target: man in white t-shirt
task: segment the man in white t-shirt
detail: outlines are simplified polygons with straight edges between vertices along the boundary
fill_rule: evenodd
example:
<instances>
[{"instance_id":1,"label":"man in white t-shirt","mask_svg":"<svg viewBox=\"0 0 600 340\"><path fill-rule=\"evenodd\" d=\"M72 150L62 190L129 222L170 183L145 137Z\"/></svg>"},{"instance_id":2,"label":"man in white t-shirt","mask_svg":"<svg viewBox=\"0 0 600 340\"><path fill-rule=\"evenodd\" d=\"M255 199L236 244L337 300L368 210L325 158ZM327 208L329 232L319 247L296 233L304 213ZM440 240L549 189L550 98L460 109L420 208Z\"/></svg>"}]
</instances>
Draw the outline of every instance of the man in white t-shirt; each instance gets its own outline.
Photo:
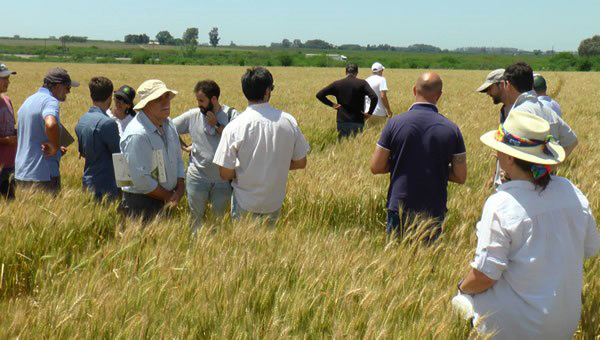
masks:
<instances>
[{"instance_id":1,"label":"man in white t-shirt","mask_svg":"<svg viewBox=\"0 0 600 340\"><path fill-rule=\"evenodd\" d=\"M387 96L388 89L386 80L383 76L384 67L380 62L376 62L371 66L372 74L366 80L377 95L379 99L375 110L370 118L366 121L367 126L375 126L386 122L387 118L393 115ZM369 109L370 102L369 98L365 96L365 110Z\"/></svg>"},{"instance_id":2,"label":"man in white t-shirt","mask_svg":"<svg viewBox=\"0 0 600 340\"><path fill-rule=\"evenodd\" d=\"M269 105L269 101L274 88L272 74L264 67L254 67L247 70L241 79L242 89L249 105L246 110L224 128L219 145L214 155L213 162L219 166L220 176L226 180L232 180L233 192L231 212L234 220L246 215L266 219L272 227L279 214L285 195L289 170L306 168L309 147L294 117Z\"/></svg>"}]
</instances>

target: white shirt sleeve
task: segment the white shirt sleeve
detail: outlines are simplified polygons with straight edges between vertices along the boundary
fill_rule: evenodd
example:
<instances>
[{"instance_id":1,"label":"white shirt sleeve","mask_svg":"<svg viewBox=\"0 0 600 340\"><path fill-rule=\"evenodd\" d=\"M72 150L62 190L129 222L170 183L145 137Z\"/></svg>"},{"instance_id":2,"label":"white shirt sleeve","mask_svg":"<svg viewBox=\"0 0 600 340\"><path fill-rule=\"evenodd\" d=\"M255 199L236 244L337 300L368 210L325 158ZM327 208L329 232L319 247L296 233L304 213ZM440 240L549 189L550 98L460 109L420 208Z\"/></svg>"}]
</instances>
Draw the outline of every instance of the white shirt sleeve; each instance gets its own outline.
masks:
<instances>
[{"instance_id":1,"label":"white shirt sleeve","mask_svg":"<svg viewBox=\"0 0 600 340\"><path fill-rule=\"evenodd\" d=\"M584 258L588 258L592 257L596 255L600 249L600 237L598 233L596 223L594 219L593 214L588 209L588 223L586 227L586 231L584 243Z\"/></svg>"},{"instance_id":2,"label":"white shirt sleeve","mask_svg":"<svg viewBox=\"0 0 600 340\"><path fill-rule=\"evenodd\" d=\"M294 147L293 155L292 156L292 160L296 161L302 159L307 156L310 147L302 133L299 127L300 126L296 126L296 139Z\"/></svg>"},{"instance_id":3,"label":"white shirt sleeve","mask_svg":"<svg viewBox=\"0 0 600 340\"><path fill-rule=\"evenodd\" d=\"M382 91L388 91L387 82L387 81L383 76L381 79L380 86L379 90Z\"/></svg>"},{"instance_id":4,"label":"white shirt sleeve","mask_svg":"<svg viewBox=\"0 0 600 340\"><path fill-rule=\"evenodd\" d=\"M235 130L231 128L233 126L228 124L224 129L218 146L213 159L213 163L228 169L235 169L237 158L237 153L239 149L239 145L240 143L235 135Z\"/></svg>"}]
</instances>

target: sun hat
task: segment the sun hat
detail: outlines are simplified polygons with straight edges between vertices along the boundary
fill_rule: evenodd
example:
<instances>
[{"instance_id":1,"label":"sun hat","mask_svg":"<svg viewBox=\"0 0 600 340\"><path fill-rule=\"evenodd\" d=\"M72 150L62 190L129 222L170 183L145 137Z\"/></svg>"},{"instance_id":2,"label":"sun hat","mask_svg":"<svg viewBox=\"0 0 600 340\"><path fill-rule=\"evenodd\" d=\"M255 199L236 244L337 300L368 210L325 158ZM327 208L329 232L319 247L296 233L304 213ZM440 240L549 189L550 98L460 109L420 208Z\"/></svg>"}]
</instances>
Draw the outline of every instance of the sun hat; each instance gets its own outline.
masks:
<instances>
[{"instance_id":1,"label":"sun hat","mask_svg":"<svg viewBox=\"0 0 600 340\"><path fill-rule=\"evenodd\" d=\"M372 64L371 70L374 72L377 72L382 71L386 68L381 64L382 63L376 62Z\"/></svg>"},{"instance_id":2,"label":"sun hat","mask_svg":"<svg viewBox=\"0 0 600 340\"><path fill-rule=\"evenodd\" d=\"M122 100L126 103L130 105L133 105L133 101L136 95L136 91L134 89L127 85L122 85L118 90L114 92L115 96Z\"/></svg>"},{"instance_id":3,"label":"sun hat","mask_svg":"<svg viewBox=\"0 0 600 340\"><path fill-rule=\"evenodd\" d=\"M9 70L5 64L0 64L0 78L4 78L9 76L12 75L16 74L16 71Z\"/></svg>"},{"instance_id":4,"label":"sun hat","mask_svg":"<svg viewBox=\"0 0 600 340\"><path fill-rule=\"evenodd\" d=\"M491 71L487 76L484 82L476 91L479 92L485 92L488 88L490 86L501 81L505 70L503 69L498 69Z\"/></svg>"},{"instance_id":5,"label":"sun hat","mask_svg":"<svg viewBox=\"0 0 600 340\"><path fill-rule=\"evenodd\" d=\"M171 100L179 92L172 90L168 89L164 82L159 80L153 79L144 82L138 87L137 92L139 96L140 100L134 108L136 110L142 110L149 102L162 96L164 93L169 92L171 93Z\"/></svg>"},{"instance_id":6,"label":"sun hat","mask_svg":"<svg viewBox=\"0 0 600 340\"><path fill-rule=\"evenodd\" d=\"M63 68L58 67L50 70L48 72L44 78L44 84L62 84L74 87L80 86L80 83L71 79L67 71Z\"/></svg>"},{"instance_id":7,"label":"sun hat","mask_svg":"<svg viewBox=\"0 0 600 340\"><path fill-rule=\"evenodd\" d=\"M481 141L488 146L496 150L519 159L535 164L550 165L561 163L565 158L565 151L554 139L550 134L550 126L548 122L542 118L528 112L511 111L503 125L502 123L498 130L489 131L480 137Z\"/></svg>"}]
</instances>

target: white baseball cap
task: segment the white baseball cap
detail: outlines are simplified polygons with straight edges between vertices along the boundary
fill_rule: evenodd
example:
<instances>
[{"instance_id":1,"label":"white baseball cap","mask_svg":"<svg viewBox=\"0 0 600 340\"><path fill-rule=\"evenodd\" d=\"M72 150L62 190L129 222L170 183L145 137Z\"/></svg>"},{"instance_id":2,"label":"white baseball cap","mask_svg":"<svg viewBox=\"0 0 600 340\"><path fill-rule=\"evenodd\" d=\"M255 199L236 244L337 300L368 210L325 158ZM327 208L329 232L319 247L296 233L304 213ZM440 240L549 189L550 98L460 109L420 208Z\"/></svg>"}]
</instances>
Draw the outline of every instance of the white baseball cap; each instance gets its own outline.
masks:
<instances>
[{"instance_id":1,"label":"white baseball cap","mask_svg":"<svg viewBox=\"0 0 600 340\"><path fill-rule=\"evenodd\" d=\"M371 69L373 72L377 72L382 71L386 68L381 64L382 63L376 62L372 65Z\"/></svg>"}]
</instances>

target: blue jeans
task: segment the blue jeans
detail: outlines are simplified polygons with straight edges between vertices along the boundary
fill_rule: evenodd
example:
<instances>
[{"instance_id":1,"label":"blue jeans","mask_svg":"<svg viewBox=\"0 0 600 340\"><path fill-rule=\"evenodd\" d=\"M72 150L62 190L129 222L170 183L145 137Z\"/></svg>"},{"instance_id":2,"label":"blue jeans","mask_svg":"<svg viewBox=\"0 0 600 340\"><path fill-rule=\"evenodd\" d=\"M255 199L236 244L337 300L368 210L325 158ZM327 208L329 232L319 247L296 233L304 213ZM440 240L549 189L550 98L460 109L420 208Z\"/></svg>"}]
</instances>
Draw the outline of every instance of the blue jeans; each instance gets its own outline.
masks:
<instances>
[{"instance_id":1,"label":"blue jeans","mask_svg":"<svg viewBox=\"0 0 600 340\"><path fill-rule=\"evenodd\" d=\"M269 213L256 213L248 211L239 206L234 194L232 195L231 216L233 221L238 220L244 217L251 217L257 220L261 221L266 220L269 228L274 228L276 222L280 213L281 209L277 209L275 212Z\"/></svg>"},{"instance_id":2,"label":"blue jeans","mask_svg":"<svg viewBox=\"0 0 600 340\"><path fill-rule=\"evenodd\" d=\"M362 132L362 131L364 127L364 123L348 122L338 122L337 124L338 136L338 140L339 140L345 137L349 137L359 133Z\"/></svg>"},{"instance_id":3,"label":"blue jeans","mask_svg":"<svg viewBox=\"0 0 600 340\"><path fill-rule=\"evenodd\" d=\"M210 200L212 207L212 212L214 216L223 216L226 211L227 205L230 200L232 192L232 188L230 182L214 182L202 179L187 173L186 184L187 198L192 217L192 229L195 230L200 227L203 219L207 202Z\"/></svg>"},{"instance_id":4,"label":"blue jeans","mask_svg":"<svg viewBox=\"0 0 600 340\"><path fill-rule=\"evenodd\" d=\"M407 211L403 211L401 217L398 212L396 212L388 209L386 229L388 237L394 236L401 239L409 232L414 230L407 230L411 225L416 215ZM435 220L428 228L429 235L423 238L426 243L431 243L437 240L441 234L444 217L438 217L433 219Z\"/></svg>"}]
</instances>

